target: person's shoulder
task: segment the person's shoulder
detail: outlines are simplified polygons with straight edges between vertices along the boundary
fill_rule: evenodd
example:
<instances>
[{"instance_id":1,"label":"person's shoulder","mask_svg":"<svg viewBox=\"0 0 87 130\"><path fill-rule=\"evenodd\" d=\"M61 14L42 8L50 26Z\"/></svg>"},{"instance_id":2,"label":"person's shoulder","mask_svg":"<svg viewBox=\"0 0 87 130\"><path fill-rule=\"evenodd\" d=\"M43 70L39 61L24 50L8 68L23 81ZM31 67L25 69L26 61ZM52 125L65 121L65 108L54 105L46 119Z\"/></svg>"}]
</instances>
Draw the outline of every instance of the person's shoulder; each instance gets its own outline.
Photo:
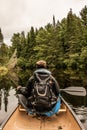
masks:
<instances>
[{"instance_id":1,"label":"person's shoulder","mask_svg":"<svg viewBox=\"0 0 87 130\"><path fill-rule=\"evenodd\" d=\"M51 74L50 76L53 81L56 81L56 78Z\"/></svg>"}]
</instances>

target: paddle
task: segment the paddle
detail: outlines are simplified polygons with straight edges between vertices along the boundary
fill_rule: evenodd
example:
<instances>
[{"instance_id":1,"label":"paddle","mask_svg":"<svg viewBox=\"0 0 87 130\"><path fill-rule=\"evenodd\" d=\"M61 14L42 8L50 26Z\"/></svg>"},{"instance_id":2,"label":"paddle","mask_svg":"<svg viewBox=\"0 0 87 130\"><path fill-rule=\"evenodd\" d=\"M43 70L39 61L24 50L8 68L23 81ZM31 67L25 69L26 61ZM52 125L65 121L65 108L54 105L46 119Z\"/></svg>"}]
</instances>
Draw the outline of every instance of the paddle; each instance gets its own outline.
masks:
<instances>
[{"instance_id":1,"label":"paddle","mask_svg":"<svg viewBox=\"0 0 87 130\"><path fill-rule=\"evenodd\" d=\"M60 92L62 92L62 91L72 95L79 96L86 96L86 89L83 87L77 87L71 86L73 87L68 87L64 89L60 89Z\"/></svg>"},{"instance_id":2,"label":"paddle","mask_svg":"<svg viewBox=\"0 0 87 130\"><path fill-rule=\"evenodd\" d=\"M62 91L67 93L71 95L80 96L86 96L86 89L83 87L71 86L72 87L68 87L64 89L60 89L60 92L62 92ZM15 84L16 87L18 87L18 83L12 78L10 76L11 81Z\"/></svg>"}]
</instances>

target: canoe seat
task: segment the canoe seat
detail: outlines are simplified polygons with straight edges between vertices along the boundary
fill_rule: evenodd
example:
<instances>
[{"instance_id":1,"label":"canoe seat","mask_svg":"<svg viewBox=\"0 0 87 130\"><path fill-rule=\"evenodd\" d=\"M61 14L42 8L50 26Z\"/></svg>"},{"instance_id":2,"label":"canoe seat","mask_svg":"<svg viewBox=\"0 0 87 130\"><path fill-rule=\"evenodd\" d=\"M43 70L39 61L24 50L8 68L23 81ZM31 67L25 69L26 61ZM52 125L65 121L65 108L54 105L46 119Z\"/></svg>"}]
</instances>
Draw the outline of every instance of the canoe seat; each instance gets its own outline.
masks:
<instances>
[{"instance_id":1,"label":"canoe seat","mask_svg":"<svg viewBox=\"0 0 87 130\"><path fill-rule=\"evenodd\" d=\"M61 104L61 106L59 110L59 112L66 112L66 106L63 104Z\"/></svg>"},{"instance_id":2,"label":"canoe seat","mask_svg":"<svg viewBox=\"0 0 87 130\"><path fill-rule=\"evenodd\" d=\"M62 104L61 103L61 107L58 112L58 113L61 112L66 112L66 106ZM19 111L26 112L26 111L20 104L18 107Z\"/></svg>"},{"instance_id":3,"label":"canoe seat","mask_svg":"<svg viewBox=\"0 0 87 130\"><path fill-rule=\"evenodd\" d=\"M26 112L26 110L20 105L19 104L18 109L19 111Z\"/></svg>"}]
</instances>

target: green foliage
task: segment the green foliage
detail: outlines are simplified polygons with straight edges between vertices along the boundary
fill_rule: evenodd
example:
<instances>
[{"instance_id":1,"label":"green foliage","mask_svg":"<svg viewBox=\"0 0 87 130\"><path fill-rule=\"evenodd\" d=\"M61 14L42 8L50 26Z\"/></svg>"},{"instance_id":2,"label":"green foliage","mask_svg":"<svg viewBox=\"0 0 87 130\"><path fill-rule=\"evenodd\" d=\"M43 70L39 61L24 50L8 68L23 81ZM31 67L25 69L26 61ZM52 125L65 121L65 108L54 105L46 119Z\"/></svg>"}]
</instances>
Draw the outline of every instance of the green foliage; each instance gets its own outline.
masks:
<instances>
[{"instance_id":1,"label":"green foliage","mask_svg":"<svg viewBox=\"0 0 87 130\"><path fill-rule=\"evenodd\" d=\"M80 13L83 25L86 27L87 30L87 5L84 5L86 6L82 9Z\"/></svg>"},{"instance_id":2,"label":"green foliage","mask_svg":"<svg viewBox=\"0 0 87 130\"><path fill-rule=\"evenodd\" d=\"M0 27L0 42L3 43L3 35Z\"/></svg>"},{"instance_id":3,"label":"green foliage","mask_svg":"<svg viewBox=\"0 0 87 130\"><path fill-rule=\"evenodd\" d=\"M7 62L9 57L8 54L9 49L7 45L4 43L2 43L0 47L0 64L3 65Z\"/></svg>"},{"instance_id":4,"label":"green foliage","mask_svg":"<svg viewBox=\"0 0 87 130\"><path fill-rule=\"evenodd\" d=\"M24 31L20 32L22 33L13 34L12 39L11 38L12 45L8 51L10 55L12 54L15 49L17 49L18 64L16 65L19 67L18 72L20 79L23 85L24 84L30 75L30 70L34 69L36 61L42 59L47 61L49 68L65 69L63 70L68 73L70 69L75 70L83 69L86 70L87 66L87 6L86 6L80 11L81 18L76 16L73 12L71 8L69 12L68 11L67 17L62 19L61 21L57 21L56 23L55 16L53 16L53 20L51 25L51 23L49 23L43 27L39 27L41 28L35 30L34 27L30 27L32 28L28 31L26 37ZM4 60L6 56L5 54L6 52L7 54L6 49L2 49L0 48L5 56L4 58L3 58ZM22 81L23 78L23 83Z\"/></svg>"}]
</instances>

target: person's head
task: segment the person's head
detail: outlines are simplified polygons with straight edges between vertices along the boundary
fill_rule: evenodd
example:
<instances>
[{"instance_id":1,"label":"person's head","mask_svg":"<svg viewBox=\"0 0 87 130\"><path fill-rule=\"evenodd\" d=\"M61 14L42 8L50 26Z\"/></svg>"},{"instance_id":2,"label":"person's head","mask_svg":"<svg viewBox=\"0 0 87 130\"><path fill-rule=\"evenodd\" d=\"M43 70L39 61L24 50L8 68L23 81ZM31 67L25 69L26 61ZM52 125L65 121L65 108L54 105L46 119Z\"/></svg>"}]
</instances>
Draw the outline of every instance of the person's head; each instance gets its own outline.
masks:
<instances>
[{"instance_id":1,"label":"person's head","mask_svg":"<svg viewBox=\"0 0 87 130\"><path fill-rule=\"evenodd\" d=\"M46 66L46 61L42 60L40 60L36 62L36 68L46 68L47 64Z\"/></svg>"}]
</instances>

